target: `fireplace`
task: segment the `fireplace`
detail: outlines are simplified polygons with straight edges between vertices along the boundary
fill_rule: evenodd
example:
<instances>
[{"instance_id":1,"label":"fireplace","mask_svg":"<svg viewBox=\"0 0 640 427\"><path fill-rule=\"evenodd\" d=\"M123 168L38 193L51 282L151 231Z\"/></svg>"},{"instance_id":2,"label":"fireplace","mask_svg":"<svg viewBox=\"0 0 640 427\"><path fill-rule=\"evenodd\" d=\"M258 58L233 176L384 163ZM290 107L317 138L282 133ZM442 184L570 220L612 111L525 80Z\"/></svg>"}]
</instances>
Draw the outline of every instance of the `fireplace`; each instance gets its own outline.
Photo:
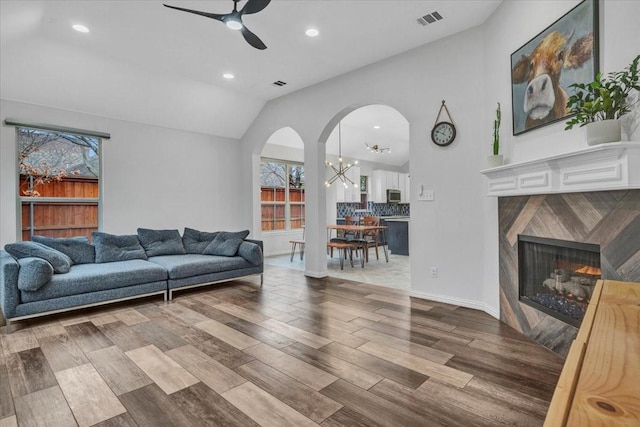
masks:
<instances>
[{"instance_id":1,"label":"fireplace","mask_svg":"<svg viewBox=\"0 0 640 427\"><path fill-rule=\"evenodd\" d=\"M519 301L574 326L579 327L591 297L596 281L601 278L602 273L600 267L600 245L522 235L518 235L518 255Z\"/></svg>"}]
</instances>

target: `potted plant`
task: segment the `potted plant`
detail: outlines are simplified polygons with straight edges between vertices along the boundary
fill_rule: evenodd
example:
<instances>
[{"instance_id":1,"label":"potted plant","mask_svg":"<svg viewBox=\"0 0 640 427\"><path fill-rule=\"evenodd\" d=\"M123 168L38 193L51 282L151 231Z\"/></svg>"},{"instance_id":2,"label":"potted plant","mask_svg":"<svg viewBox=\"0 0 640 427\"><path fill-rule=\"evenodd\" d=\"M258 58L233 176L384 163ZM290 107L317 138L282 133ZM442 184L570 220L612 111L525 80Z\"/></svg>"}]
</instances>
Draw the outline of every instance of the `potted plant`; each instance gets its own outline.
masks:
<instances>
[{"instance_id":1,"label":"potted plant","mask_svg":"<svg viewBox=\"0 0 640 427\"><path fill-rule=\"evenodd\" d=\"M568 98L567 108L571 114L576 114L566 124L565 130L573 129L573 125L586 126L587 140L588 145L594 145L607 142L621 141L621 126L619 118L630 112L633 105L626 102L628 94L634 89L640 91L640 82L638 70L638 64L640 60L639 54L624 71L612 72L605 77L598 72L594 81L590 83L574 83L568 87L574 89L574 94Z\"/></svg>"},{"instance_id":2,"label":"potted plant","mask_svg":"<svg viewBox=\"0 0 640 427\"><path fill-rule=\"evenodd\" d=\"M501 110L500 103L497 103L496 116L494 120L493 127L493 143L492 147L493 151L493 155L488 156L488 161L489 167L495 167L503 165L503 155L499 154L499 138L500 140L499 130L501 122Z\"/></svg>"}]
</instances>

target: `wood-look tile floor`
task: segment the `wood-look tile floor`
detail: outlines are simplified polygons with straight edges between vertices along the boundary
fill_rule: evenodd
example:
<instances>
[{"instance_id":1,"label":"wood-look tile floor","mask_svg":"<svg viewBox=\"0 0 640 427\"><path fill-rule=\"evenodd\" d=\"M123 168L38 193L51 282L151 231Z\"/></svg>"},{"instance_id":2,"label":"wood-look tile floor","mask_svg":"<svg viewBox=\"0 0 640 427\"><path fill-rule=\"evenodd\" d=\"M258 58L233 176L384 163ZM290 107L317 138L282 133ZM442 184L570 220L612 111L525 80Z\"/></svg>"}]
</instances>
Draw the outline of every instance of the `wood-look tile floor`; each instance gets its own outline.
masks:
<instances>
[{"instance_id":1,"label":"wood-look tile floor","mask_svg":"<svg viewBox=\"0 0 640 427\"><path fill-rule=\"evenodd\" d=\"M262 289L255 278L178 293L171 304L153 298L23 322L19 331L0 335L0 427L42 425L67 426L203 426L306 426L541 426L564 360L492 317L474 310L409 297L406 291L337 279L308 279L299 271L268 266Z\"/></svg>"}]
</instances>

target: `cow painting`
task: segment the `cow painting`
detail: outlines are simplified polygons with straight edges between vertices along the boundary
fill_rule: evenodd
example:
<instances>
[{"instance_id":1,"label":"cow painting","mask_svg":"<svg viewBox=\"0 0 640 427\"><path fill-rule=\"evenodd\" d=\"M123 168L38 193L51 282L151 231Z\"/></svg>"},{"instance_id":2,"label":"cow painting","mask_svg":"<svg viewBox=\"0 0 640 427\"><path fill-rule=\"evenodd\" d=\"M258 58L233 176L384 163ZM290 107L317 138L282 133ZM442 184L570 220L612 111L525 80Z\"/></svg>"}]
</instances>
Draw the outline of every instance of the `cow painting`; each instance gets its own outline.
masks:
<instances>
[{"instance_id":1,"label":"cow painting","mask_svg":"<svg viewBox=\"0 0 640 427\"><path fill-rule=\"evenodd\" d=\"M555 31L545 37L529 56L522 56L512 70L512 82L516 84L527 82L524 99L523 108L527 116L524 129L529 129L565 117L568 112L566 106L568 99L567 92L560 86L560 76L564 68L575 68L580 67L592 58L593 34L591 33L577 40L573 44L568 45L570 38L559 32Z\"/></svg>"},{"instance_id":2,"label":"cow painting","mask_svg":"<svg viewBox=\"0 0 640 427\"><path fill-rule=\"evenodd\" d=\"M512 68L511 73L513 96L514 135L565 118L569 113L566 107L568 96L566 89L571 83L591 81L595 74L594 63L595 49L593 28L576 21L567 19L580 8L595 7L593 1L585 1L512 55ZM589 16L584 11L579 16ZM587 20L588 25L594 22ZM593 11L590 16L593 20Z\"/></svg>"}]
</instances>

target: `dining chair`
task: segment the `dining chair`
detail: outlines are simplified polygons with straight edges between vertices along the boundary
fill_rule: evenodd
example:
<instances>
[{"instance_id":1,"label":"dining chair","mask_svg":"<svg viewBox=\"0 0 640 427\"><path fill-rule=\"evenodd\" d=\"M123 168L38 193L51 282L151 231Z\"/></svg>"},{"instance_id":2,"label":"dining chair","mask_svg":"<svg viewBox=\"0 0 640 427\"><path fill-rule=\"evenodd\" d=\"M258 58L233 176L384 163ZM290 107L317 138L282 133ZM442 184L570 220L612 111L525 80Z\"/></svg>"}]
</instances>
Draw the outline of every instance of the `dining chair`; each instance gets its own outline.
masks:
<instances>
[{"instance_id":1,"label":"dining chair","mask_svg":"<svg viewBox=\"0 0 640 427\"><path fill-rule=\"evenodd\" d=\"M356 237L356 233L352 231L344 231L338 234L335 238L331 238L329 242L349 242L353 241ZM359 218L351 216L344 216L345 225L359 225ZM330 255L333 259L333 247L329 247L330 251Z\"/></svg>"},{"instance_id":2,"label":"dining chair","mask_svg":"<svg viewBox=\"0 0 640 427\"><path fill-rule=\"evenodd\" d=\"M305 245L305 233L306 229L304 225L302 227L303 231L302 238L301 240L292 240L288 241L292 244L290 261L292 263L295 252L297 246L300 246L300 259L303 260Z\"/></svg>"},{"instance_id":3,"label":"dining chair","mask_svg":"<svg viewBox=\"0 0 640 427\"><path fill-rule=\"evenodd\" d=\"M362 239L365 247L365 254L366 260L368 263L369 253L369 247L375 247L376 259L379 260L378 242L379 240L380 230L368 230L363 233ZM368 226L380 226L380 218L372 216L365 216L363 219L363 225Z\"/></svg>"}]
</instances>

